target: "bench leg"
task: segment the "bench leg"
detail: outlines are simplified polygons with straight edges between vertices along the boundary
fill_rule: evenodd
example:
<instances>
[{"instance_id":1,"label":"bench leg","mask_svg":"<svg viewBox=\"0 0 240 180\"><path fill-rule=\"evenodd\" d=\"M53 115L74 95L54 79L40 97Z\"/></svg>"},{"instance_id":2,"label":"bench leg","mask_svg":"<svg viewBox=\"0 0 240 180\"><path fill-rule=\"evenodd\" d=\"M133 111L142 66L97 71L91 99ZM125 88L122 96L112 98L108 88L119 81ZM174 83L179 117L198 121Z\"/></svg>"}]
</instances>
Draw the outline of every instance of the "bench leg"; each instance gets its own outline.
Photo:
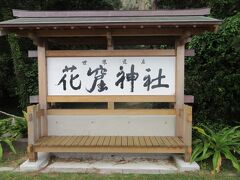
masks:
<instances>
[{"instance_id":1,"label":"bench leg","mask_svg":"<svg viewBox=\"0 0 240 180\"><path fill-rule=\"evenodd\" d=\"M31 144L32 145L28 145L27 151L28 157L30 162L36 162L38 159L37 152L34 152L33 149L33 145Z\"/></svg>"},{"instance_id":2,"label":"bench leg","mask_svg":"<svg viewBox=\"0 0 240 180\"><path fill-rule=\"evenodd\" d=\"M192 152L192 148L193 147L189 146L185 148L185 152L184 157L185 162L190 162L190 160Z\"/></svg>"}]
</instances>

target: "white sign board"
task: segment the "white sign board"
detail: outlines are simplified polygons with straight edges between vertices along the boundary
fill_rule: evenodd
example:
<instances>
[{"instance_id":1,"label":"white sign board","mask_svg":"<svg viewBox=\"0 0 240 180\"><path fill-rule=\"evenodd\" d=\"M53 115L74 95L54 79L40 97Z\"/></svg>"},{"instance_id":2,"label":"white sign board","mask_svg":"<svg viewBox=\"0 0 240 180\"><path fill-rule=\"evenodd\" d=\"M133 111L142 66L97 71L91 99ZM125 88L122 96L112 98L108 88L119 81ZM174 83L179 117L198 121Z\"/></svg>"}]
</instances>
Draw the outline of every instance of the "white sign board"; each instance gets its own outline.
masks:
<instances>
[{"instance_id":1,"label":"white sign board","mask_svg":"<svg viewBox=\"0 0 240 180\"><path fill-rule=\"evenodd\" d=\"M48 88L48 95L175 95L175 57L48 57L47 62Z\"/></svg>"}]
</instances>

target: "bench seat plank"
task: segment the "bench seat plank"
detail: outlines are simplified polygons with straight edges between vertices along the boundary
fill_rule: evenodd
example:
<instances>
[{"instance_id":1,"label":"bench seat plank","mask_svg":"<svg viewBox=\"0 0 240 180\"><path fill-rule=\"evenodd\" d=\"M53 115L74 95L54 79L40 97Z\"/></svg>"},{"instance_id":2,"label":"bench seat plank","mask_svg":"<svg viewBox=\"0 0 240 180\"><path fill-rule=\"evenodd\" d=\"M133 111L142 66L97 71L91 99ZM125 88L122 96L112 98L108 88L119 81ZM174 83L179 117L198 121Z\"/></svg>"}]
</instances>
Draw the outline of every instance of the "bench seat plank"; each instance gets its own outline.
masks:
<instances>
[{"instance_id":1,"label":"bench seat plank","mask_svg":"<svg viewBox=\"0 0 240 180\"><path fill-rule=\"evenodd\" d=\"M183 142L181 138L177 137L151 136L49 136L47 137L42 137L35 143L33 147L35 152L95 152L116 153L185 153L185 147Z\"/></svg>"}]
</instances>

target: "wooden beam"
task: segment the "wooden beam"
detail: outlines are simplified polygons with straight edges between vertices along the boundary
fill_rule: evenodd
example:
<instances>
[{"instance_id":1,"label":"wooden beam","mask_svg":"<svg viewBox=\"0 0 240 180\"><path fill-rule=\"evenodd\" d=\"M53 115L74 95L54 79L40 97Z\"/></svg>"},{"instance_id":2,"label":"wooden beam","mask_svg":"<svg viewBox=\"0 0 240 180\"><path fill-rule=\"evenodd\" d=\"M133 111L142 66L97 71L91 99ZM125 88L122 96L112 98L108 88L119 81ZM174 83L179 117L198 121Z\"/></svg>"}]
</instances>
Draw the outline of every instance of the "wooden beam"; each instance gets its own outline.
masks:
<instances>
[{"instance_id":1,"label":"wooden beam","mask_svg":"<svg viewBox=\"0 0 240 180\"><path fill-rule=\"evenodd\" d=\"M29 162L36 162L38 160L38 156L37 152L34 152L33 144L29 144L27 148L27 151Z\"/></svg>"},{"instance_id":2,"label":"wooden beam","mask_svg":"<svg viewBox=\"0 0 240 180\"><path fill-rule=\"evenodd\" d=\"M183 147L110 147L106 146L100 147L99 146L93 147L71 146L72 147L66 146L44 146L46 147L39 146L35 146L34 149L37 152L76 152L95 153L182 153L180 154L185 153L185 148Z\"/></svg>"},{"instance_id":3,"label":"wooden beam","mask_svg":"<svg viewBox=\"0 0 240 180\"><path fill-rule=\"evenodd\" d=\"M113 50L114 48L112 36L110 31L108 31L107 34L106 39L107 37L107 50Z\"/></svg>"},{"instance_id":4,"label":"wooden beam","mask_svg":"<svg viewBox=\"0 0 240 180\"><path fill-rule=\"evenodd\" d=\"M184 95L184 103L194 103L194 96L190 95Z\"/></svg>"},{"instance_id":5,"label":"wooden beam","mask_svg":"<svg viewBox=\"0 0 240 180\"><path fill-rule=\"evenodd\" d=\"M39 46L43 46L42 42L43 44L43 42L36 34L35 32L29 32L27 37L32 40L34 45Z\"/></svg>"},{"instance_id":6,"label":"wooden beam","mask_svg":"<svg viewBox=\"0 0 240 180\"><path fill-rule=\"evenodd\" d=\"M28 53L28 57L30 58L34 58L38 56L38 54L37 50L29 50Z\"/></svg>"},{"instance_id":7,"label":"wooden beam","mask_svg":"<svg viewBox=\"0 0 240 180\"><path fill-rule=\"evenodd\" d=\"M108 50L112 51L114 48L114 46L112 36L110 31L107 32L107 38L106 36L107 40L107 50ZM108 109L110 110L114 110L115 106L114 101L108 101Z\"/></svg>"},{"instance_id":8,"label":"wooden beam","mask_svg":"<svg viewBox=\"0 0 240 180\"><path fill-rule=\"evenodd\" d=\"M34 104L37 103L35 104L39 103L39 96L37 95L33 95L35 96L29 96L29 102L30 104Z\"/></svg>"},{"instance_id":9,"label":"wooden beam","mask_svg":"<svg viewBox=\"0 0 240 180\"><path fill-rule=\"evenodd\" d=\"M174 45L176 37L166 36L153 36L155 37L149 36L132 36L134 37L128 36L124 36L120 37L116 36L111 38L114 40L114 45L163 45L161 44L168 45ZM62 37L64 38L54 37L48 38L48 42L59 44L76 45L107 45L107 39L103 37L97 37L91 36L93 37Z\"/></svg>"},{"instance_id":10,"label":"wooden beam","mask_svg":"<svg viewBox=\"0 0 240 180\"><path fill-rule=\"evenodd\" d=\"M35 123L36 113L34 107L35 106L28 106L27 109L28 118L27 116L28 128L28 144L31 145L29 144L34 144L37 139L36 139L34 134L36 133L34 133L35 129Z\"/></svg>"},{"instance_id":11,"label":"wooden beam","mask_svg":"<svg viewBox=\"0 0 240 180\"><path fill-rule=\"evenodd\" d=\"M185 51L185 57L191 57L195 56L195 50L191 50L187 49ZM29 50L28 53L28 57L30 58L37 57L37 50Z\"/></svg>"},{"instance_id":12,"label":"wooden beam","mask_svg":"<svg viewBox=\"0 0 240 180\"><path fill-rule=\"evenodd\" d=\"M86 97L80 98L82 97L75 96L77 97L67 97L69 98L65 97L71 102L79 102L79 99L83 101L86 98L89 100L90 99ZM194 96L190 95L185 95L184 98L184 103L194 103ZM30 102L31 104L35 103L39 103L39 99L38 95L34 95L36 96L30 96ZM54 96L48 96L47 99L48 102L56 102L60 101L55 99ZM121 98L121 101L128 100L130 99L127 96L125 99L123 95ZM175 102L175 98L171 99L169 98L170 99L164 101L168 102ZM62 98L61 97L61 101L66 102L67 102L66 99ZM158 100L160 101L158 102L164 102L163 100L165 99L161 98L161 100L157 99ZM97 98L94 98L94 102L96 102L96 99L99 99ZM104 102L104 99L103 99L99 102ZM156 96L155 98L154 96L154 100L156 100ZM59 98L57 97L56 97L57 99ZM117 99L113 100L116 101L116 100ZM137 97L136 99L138 99ZM152 100L151 102L153 102Z\"/></svg>"},{"instance_id":13,"label":"wooden beam","mask_svg":"<svg viewBox=\"0 0 240 180\"><path fill-rule=\"evenodd\" d=\"M185 50L185 45L182 38L181 38L177 41L176 42L176 88L175 86L176 92L176 102L175 107L177 112L176 121L176 136L181 137L183 136L183 127L182 129L183 121L183 117L184 99L184 68Z\"/></svg>"},{"instance_id":14,"label":"wooden beam","mask_svg":"<svg viewBox=\"0 0 240 180\"><path fill-rule=\"evenodd\" d=\"M191 57L195 56L195 50L186 49L185 52L185 57Z\"/></svg>"},{"instance_id":15,"label":"wooden beam","mask_svg":"<svg viewBox=\"0 0 240 180\"><path fill-rule=\"evenodd\" d=\"M192 145L192 107L187 105L184 105L184 120L183 131L184 129L183 137L183 141L185 145L186 146L191 147Z\"/></svg>"},{"instance_id":16,"label":"wooden beam","mask_svg":"<svg viewBox=\"0 0 240 180\"><path fill-rule=\"evenodd\" d=\"M123 37L115 36L117 37L113 37L114 43L116 45L174 45L176 37L172 36L132 36L134 37L128 36L121 36Z\"/></svg>"},{"instance_id":17,"label":"wooden beam","mask_svg":"<svg viewBox=\"0 0 240 180\"><path fill-rule=\"evenodd\" d=\"M90 50L92 51L86 50L55 50L47 51L46 54L47 57L103 57L108 56L110 57L135 56L175 56L175 50L169 49L163 49L161 50Z\"/></svg>"},{"instance_id":18,"label":"wooden beam","mask_svg":"<svg viewBox=\"0 0 240 180\"><path fill-rule=\"evenodd\" d=\"M46 46L44 41L40 43L37 48L38 56L38 76L39 94L39 102L40 108L44 110L44 114L41 118L42 126L42 134L43 136L47 136L48 132L47 115L46 109L47 111L47 67L46 50Z\"/></svg>"},{"instance_id":19,"label":"wooden beam","mask_svg":"<svg viewBox=\"0 0 240 180\"><path fill-rule=\"evenodd\" d=\"M94 37L65 37L59 38L61 37L56 37L48 38L48 42L57 44L66 45L64 44L69 45L105 45L105 46L107 45L107 41L105 37L96 37L92 36Z\"/></svg>"},{"instance_id":20,"label":"wooden beam","mask_svg":"<svg viewBox=\"0 0 240 180\"><path fill-rule=\"evenodd\" d=\"M48 115L88 115L176 115L176 113L175 109L113 109L115 110L107 109L51 109L47 110Z\"/></svg>"},{"instance_id":21,"label":"wooden beam","mask_svg":"<svg viewBox=\"0 0 240 180\"><path fill-rule=\"evenodd\" d=\"M198 27L194 28L190 27L181 27L177 28L173 27L165 27L159 28L151 26L151 28L134 28L124 29L112 28L111 31L112 36L180 36L184 35L187 31L191 32L191 34L200 34L207 31L211 31L214 29L211 27ZM105 37L107 32L108 32L108 29L102 29L98 28L94 29L88 29L83 28L79 29L74 29L70 30L66 29L56 29L58 30L51 29L45 30L47 29L34 30L34 33L35 31L37 37L81 37L92 36L96 37L97 36L101 36ZM30 30L22 30L20 31L16 30L12 30L12 32L17 34L20 36L28 36Z\"/></svg>"},{"instance_id":22,"label":"wooden beam","mask_svg":"<svg viewBox=\"0 0 240 180\"><path fill-rule=\"evenodd\" d=\"M183 132L183 141L185 145L186 149L185 147L185 153L184 158L186 162L189 162L190 160L191 155L192 151L192 107L190 106L185 105L184 108L184 115Z\"/></svg>"},{"instance_id":23,"label":"wooden beam","mask_svg":"<svg viewBox=\"0 0 240 180\"><path fill-rule=\"evenodd\" d=\"M40 111L39 105L32 105L30 106L27 107L28 120L27 118L28 124L28 144L34 144L41 136L41 123L40 118L41 118L40 114L41 110Z\"/></svg>"},{"instance_id":24,"label":"wooden beam","mask_svg":"<svg viewBox=\"0 0 240 180\"><path fill-rule=\"evenodd\" d=\"M34 145L39 138L40 138L41 134L41 121L40 123L38 114L39 110L39 105L32 105L27 107L27 111L28 117L27 116L28 134L28 144L27 151L28 157L30 162L34 162L36 161L38 157L36 152L34 152L33 147L33 143Z\"/></svg>"},{"instance_id":25,"label":"wooden beam","mask_svg":"<svg viewBox=\"0 0 240 180\"><path fill-rule=\"evenodd\" d=\"M147 96L135 95L117 96L112 95L108 96L48 96L47 98L47 102L175 102L175 96L166 96L168 95L160 96Z\"/></svg>"}]
</instances>

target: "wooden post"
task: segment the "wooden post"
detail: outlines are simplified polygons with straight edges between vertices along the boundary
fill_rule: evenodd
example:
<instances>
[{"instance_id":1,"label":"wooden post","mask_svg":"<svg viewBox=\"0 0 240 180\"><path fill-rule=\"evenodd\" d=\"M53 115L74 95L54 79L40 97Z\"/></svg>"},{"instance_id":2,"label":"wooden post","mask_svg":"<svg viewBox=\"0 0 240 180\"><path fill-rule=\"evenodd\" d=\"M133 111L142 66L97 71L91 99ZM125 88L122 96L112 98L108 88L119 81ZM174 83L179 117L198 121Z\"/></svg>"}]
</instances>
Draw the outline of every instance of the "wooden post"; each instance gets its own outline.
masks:
<instances>
[{"instance_id":1,"label":"wooden post","mask_svg":"<svg viewBox=\"0 0 240 180\"><path fill-rule=\"evenodd\" d=\"M38 153L34 152L33 147L34 144L37 139L37 132L36 125L37 127L36 120L37 117L36 112L36 106L29 106L28 108L27 106L28 120L27 118L28 122L28 144L27 151L30 163L31 162L33 162L37 160L37 154Z\"/></svg>"},{"instance_id":2,"label":"wooden post","mask_svg":"<svg viewBox=\"0 0 240 180\"><path fill-rule=\"evenodd\" d=\"M187 163L188 161L189 163L192 152L192 107L187 105L185 105L184 108L184 115L183 132L184 132L183 135L183 141L185 145L185 153L184 158Z\"/></svg>"},{"instance_id":3,"label":"wooden post","mask_svg":"<svg viewBox=\"0 0 240 180\"><path fill-rule=\"evenodd\" d=\"M46 113L47 115L47 66L45 42L42 39L38 44L37 50L38 54L38 74L39 92L39 101L40 109L43 109L43 115L41 118L42 126L41 135L43 136L47 136L48 132L47 118Z\"/></svg>"},{"instance_id":4,"label":"wooden post","mask_svg":"<svg viewBox=\"0 0 240 180\"><path fill-rule=\"evenodd\" d=\"M39 159L38 158L37 152L34 152L33 147L33 146L31 143L30 146L29 144L27 148L28 158L30 162L35 162Z\"/></svg>"},{"instance_id":5,"label":"wooden post","mask_svg":"<svg viewBox=\"0 0 240 180\"><path fill-rule=\"evenodd\" d=\"M41 126L41 118L43 115L43 110L40 109L40 105L38 104L34 106L36 106L36 124L35 128L36 134L36 140L40 138L41 136L42 127Z\"/></svg>"},{"instance_id":6,"label":"wooden post","mask_svg":"<svg viewBox=\"0 0 240 180\"><path fill-rule=\"evenodd\" d=\"M107 33L107 50L113 50L114 49L113 42L112 38L111 33L109 30ZM109 109L113 110L114 108L114 102L108 102L108 109Z\"/></svg>"},{"instance_id":7,"label":"wooden post","mask_svg":"<svg viewBox=\"0 0 240 180\"><path fill-rule=\"evenodd\" d=\"M185 43L181 38L176 41L175 50L176 48L176 84L176 102L175 106L177 114L176 117L176 136L181 137L183 136L183 117L184 99L184 67L185 49Z\"/></svg>"}]
</instances>

